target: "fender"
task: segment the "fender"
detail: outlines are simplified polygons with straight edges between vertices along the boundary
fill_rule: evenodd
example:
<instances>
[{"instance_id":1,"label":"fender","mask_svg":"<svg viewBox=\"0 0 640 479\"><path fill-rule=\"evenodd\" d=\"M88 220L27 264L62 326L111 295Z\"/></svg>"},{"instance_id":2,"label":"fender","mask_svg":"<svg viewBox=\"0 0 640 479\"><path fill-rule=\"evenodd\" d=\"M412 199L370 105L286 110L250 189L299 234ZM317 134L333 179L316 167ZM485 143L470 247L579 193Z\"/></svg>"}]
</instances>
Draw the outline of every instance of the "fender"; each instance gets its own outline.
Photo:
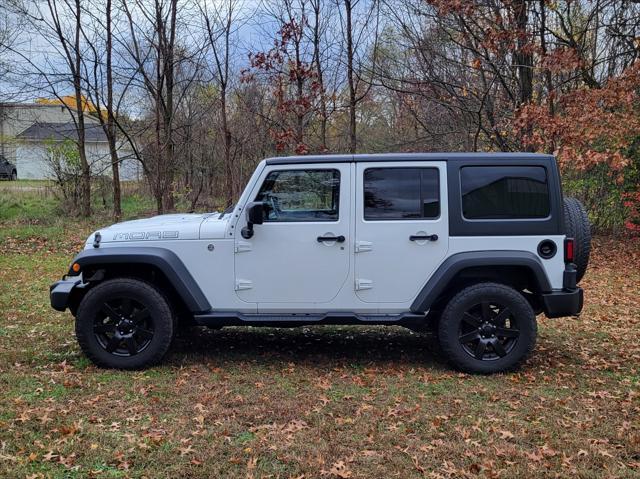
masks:
<instances>
[{"instance_id":1,"label":"fender","mask_svg":"<svg viewBox=\"0 0 640 479\"><path fill-rule=\"evenodd\" d=\"M531 271L535 279L540 292L550 292L552 288L540 259L531 252L525 251L493 250L495 251L474 251L454 254L446 259L437 269L416 297L410 308L412 312L423 312L428 310L436 299L441 295L459 272L469 267L516 266L525 267Z\"/></svg>"},{"instance_id":2,"label":"fender","mask_svg":"<svg viewBox=\"0 0 640 479\"><path fill-rule=\"evenodd\" d=\"M175 253L167 249L156 247L115 247L111 248L99 248L84 250L74 258L73 263L79 263L81 271L90 266L95 266L119 264L134 265L151 265L159 269L166 277L191 312L198 313L210 311L211 306L198 285L184 264ZM73 274L70 269L69 275Z\"/></svg>"}]
</instances>

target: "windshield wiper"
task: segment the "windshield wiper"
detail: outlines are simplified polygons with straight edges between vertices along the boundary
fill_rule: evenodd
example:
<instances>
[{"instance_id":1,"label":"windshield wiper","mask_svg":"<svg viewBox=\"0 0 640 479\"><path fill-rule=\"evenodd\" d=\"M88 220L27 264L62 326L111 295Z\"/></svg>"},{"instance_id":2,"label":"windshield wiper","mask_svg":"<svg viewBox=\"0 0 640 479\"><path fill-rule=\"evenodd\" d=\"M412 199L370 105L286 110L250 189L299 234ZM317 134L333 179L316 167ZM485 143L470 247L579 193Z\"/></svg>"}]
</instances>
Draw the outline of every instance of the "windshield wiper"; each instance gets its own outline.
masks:
<instances>
[{"instance_id":1,"label":"windshield wiper","mask_svg":"<svg viewBox=\"0 0 640 479\"><path fill-rule=\"evenodd\" d=\"M222 219L224 215L231 213L234 209L235 208L235 204L233 204L229 206L219 215L218 219Z\"/></svg>"}]
</instances>

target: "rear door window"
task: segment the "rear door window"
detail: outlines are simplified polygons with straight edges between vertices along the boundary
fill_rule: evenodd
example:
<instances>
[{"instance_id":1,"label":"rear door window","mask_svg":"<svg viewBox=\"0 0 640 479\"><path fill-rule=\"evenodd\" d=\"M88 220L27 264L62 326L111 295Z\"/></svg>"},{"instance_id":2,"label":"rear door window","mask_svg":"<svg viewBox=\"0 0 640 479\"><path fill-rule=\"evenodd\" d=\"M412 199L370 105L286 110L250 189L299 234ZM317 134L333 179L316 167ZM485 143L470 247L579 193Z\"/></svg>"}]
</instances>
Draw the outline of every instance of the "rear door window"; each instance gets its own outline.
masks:
<instances>
[{"instance_id":1,"label":"rear door window","mask_svg":"<svg viewBox=\"0 0 640 479\"><path fill-rule=\"evenodd\" d=\"M435 168L416 168L391 167L387 168L369 168L364 171L364 220L371 220L433 219L439 217L440 213L439 182L439 170Z\"/></svg>"}]
</instances>

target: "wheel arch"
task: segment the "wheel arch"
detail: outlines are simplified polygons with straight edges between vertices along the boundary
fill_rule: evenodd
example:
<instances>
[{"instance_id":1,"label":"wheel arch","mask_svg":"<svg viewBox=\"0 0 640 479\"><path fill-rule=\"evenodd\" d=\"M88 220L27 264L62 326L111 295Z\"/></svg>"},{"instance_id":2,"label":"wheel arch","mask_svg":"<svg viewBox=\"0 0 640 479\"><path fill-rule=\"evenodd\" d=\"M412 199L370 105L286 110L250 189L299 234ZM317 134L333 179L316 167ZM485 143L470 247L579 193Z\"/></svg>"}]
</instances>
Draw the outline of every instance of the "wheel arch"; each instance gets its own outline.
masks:
<instances>
[{"instance_id":1,"label":"wheel arch","mask_svg":"<svg viewBox=\"0 0 640 479\"><path fill-rule=\"evenodd\" d=\"M69 297L68 307L73 311L92 284L114 277L132 277L144 280L160 288L177 308L178 312L199 313L208 312L212 308L199 286L184 264L175 253L165 248L153 247L117 247L113 248L99 248L84 250L74 258L73 263L79 263L84 282L89 284L88 288L74 288ZM77 274L70 269L69 275Z\"/></svg>"},{"instance_id":2,"label":"wheel arch","mask_svg":"<svg viewBox=\"0 0 640 479\"><path fill-rule=\"evenodd\" d=\"M439 304L443 303L459 290L474 283L488 281L496 282L511 286L520 291L528 290L532 293L547 292L552 290L551 285L541 262L538 257L527 251L478 251L458 253L447 258L430 277L413 302L410 308L412 312L424 312ZM534 294L524 295L530 303L535 303ZM540 309L537 304L532 304L536 310Z\"/></svg>"}]
</instances>

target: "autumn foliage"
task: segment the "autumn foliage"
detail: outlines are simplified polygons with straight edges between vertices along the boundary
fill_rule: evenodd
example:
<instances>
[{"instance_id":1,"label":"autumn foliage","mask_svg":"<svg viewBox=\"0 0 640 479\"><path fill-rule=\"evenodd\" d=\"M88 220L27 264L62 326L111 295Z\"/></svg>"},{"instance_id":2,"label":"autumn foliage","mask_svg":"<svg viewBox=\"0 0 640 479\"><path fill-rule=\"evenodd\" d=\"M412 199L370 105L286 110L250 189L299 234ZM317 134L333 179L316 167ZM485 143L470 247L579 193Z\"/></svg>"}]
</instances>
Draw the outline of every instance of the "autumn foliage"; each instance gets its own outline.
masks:
<instances>
[{"instance_id":1,"label":"autumn foliage","mask_svg":"<svg viewBox=\"0 0 640 479\"><path fill-rule=\"evenodd\" d=\"M622 224L631 232L640 230L639 202L640 157L640 46L638 30L639 8L631 2L527 2L523 0L505 0L494 2L466 2L455 0L425 0L421 11L429 28L412 38L416 47L423 53L409 91L422 97L421 105L431 102L430 109L441 108L431 100L435 95L444 102L456 127L476 130L462 149L516 151L521 150L554 153L562 169L566 194L578 197L587 205L596 231L619 231ZM444 37L451 42L451 50L443 54L438 44ZM626 15L630 16L623 23L612 26ZM470 111L475 114L469 122Z\"/></svg>"},{"instance_id":2,"label":"autumn foliage","mask_svg":"<svg viewBox=\"0 0 640 479\"><path fill-rule=\"evenodd\" d=\"M269 132L273 140L277 152L293 151L297 154L309 154L309 146L305 137L305 128L318 97L320 84L316 81L317 75L313 64L303 60L301 50L307 19L303 14L299 19L292 18L281 26L272 48L265 52L249 53L250 68L242 72L242 82L254 82L257 74L263 76L269 86L270 92L275 100L275 113Z\"/></svg>"},{"instance_id":3,"label":"autumn foliage","mask_svg":"<svg viewBox=\"0 0 640 479\"><path fill-rule=\"evenodd\" d=\"M235 202L256 163L265 157L282 154L459 151L535 151L555 153L562 165L564 193L579 198L587 207L595 232L618 233L640 229L638 190L640 179L640 110L638 97L640 62L640 1L511 0L475 1L451 0L273 0L266 2L119 2L114 8L127 28L114 27L111 69L101 63L103 37L107 29L98 19L104 3L88 0L78 4L80 16L73 15L73 1L56 16L80 24L84 43L96 41L94 48L82 48L79 94L90 111L89 101L107 111L103 72L112 71L113 115L120 141L127 141L142 165L159 212L174 207L179 191L189 191L190 209L213 209L223 197L225 206ZM72 64L56 72L56 61L41 71L29 62L9 75L18 91L37 91L35 80L57 91L59 85L73 85ZM32 37L43 36L50 45L73 45L76 38L40 21L53 15L35 15L23 18ZM63 90L41 94L65 99L61 104L74 105ZM18 43L14 53L28 61L28 55ZM8 2L10 12L23 2ZM58 58L67 58L60 46Z\"/></svg>"},{"instance_id":4,"label":"autumn foliage","mask_svg":"<svg viewBox=\"0 0 640 479\"><path fill-rule=\"evenodd\" d=\"M538 151L547 151L555 153L563 170L587 172L605 168L612 182L620 184L629 183L621 192L621 199L628 212L625 227L632 232L640 232L640 187L633 177L630 182L628 177L637 174L633 164L634 146L640 137L640 61L636 61L618 77L612 78L601 88L580 88L563 94L557 98L555 94L538 104L530 103L521 108L515 121L515 126L523 136L523 141L526 146Z\"/></svg>"},{"instance_id":5,"label":"autumn foliage","mask_svg":"<svg viewBox=\"0 0 640 479\"><path fill-rule=\"evenodd\" d=\"M640 60L624 71L620 77L613 78L602 88L591 89L584 87L564 94L556 100L556 113L551 112L548 103L554 100L554 95L541 104L528 104L521 109L515 123L522 132L529 132L524 135L524 145L539 151L552 151L558 155L559 162L563 166L584 170L603 163L618 171L628 165L630 160L625 154L640 133Z\"/></svg>"}]
</instances>

